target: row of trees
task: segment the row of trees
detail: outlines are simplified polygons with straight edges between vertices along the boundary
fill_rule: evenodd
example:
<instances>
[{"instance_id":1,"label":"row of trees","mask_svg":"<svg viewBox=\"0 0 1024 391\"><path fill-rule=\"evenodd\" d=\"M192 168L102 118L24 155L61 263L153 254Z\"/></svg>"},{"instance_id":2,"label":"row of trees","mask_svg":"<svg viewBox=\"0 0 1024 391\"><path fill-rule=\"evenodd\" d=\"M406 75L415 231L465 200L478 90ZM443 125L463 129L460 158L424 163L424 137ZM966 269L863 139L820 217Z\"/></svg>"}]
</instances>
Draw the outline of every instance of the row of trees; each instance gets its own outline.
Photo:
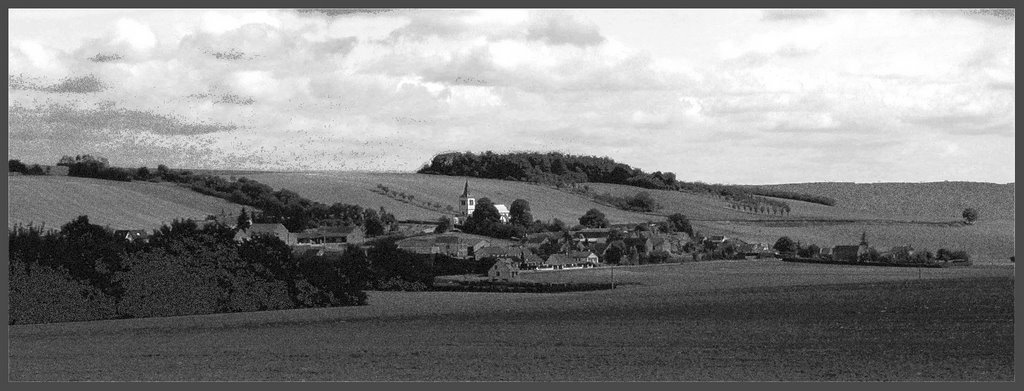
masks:
<instances>
[{"instance_id":1,"label":"row of trees","mask_svg":"<svg viewBox=\"0 0 1024 391\"><path fill-rule=\"evenodd\" d=\"M240 243L233 241L236 230L217 222L201 226L192 220L177 220L156 230L147 242L130 242L114 236L110 229L90 223L87 216L81 216L57 230L46 231L32 226L15 226L9 233L10 255L10 324L15 324L181 315L366 304L366 289L391 290L421 290L429 288L436 275L485 273L490 264L435 255L410 253L399 249L393 238L385 237L372 241L368 251L349 245L343 253L315 256L292 252L292 248L273 235L257 235Z\"/></svg>"},{"instance_id":2,"label":"row of trees","mask_svg":"<svg viewBox=\"0 0 1024 391\"><path fill-rule=\"evenodd\" d=\"M20 173L26 175L46 175L46 171L43 167L38 164L33 164L32 166L28 166L20 161L21 160L13 159L9 161L9 172L15 172Z\"/></svg>"},{"instance_id":3,"label":"row of trees","mask_svg":"<svg viewBox=\"0 0 1024 391\"><path fill-rule=\"evenodd\" d=\"M234 230L223 224L209 224L202 227L192 220L177 220L156 230L147 243L126 241L113 235L109 229L90 223L87 216L81 216L56 231L43 232L40 228L19 226L9 231L11 288L11 324L195 314L365 304L365 292L372 276L366 255L356 247L349 248L338 263L315 258L293 259L290 248L274 236L259 236L239 244L233 240Z\"/></svg>"}]
</instances>

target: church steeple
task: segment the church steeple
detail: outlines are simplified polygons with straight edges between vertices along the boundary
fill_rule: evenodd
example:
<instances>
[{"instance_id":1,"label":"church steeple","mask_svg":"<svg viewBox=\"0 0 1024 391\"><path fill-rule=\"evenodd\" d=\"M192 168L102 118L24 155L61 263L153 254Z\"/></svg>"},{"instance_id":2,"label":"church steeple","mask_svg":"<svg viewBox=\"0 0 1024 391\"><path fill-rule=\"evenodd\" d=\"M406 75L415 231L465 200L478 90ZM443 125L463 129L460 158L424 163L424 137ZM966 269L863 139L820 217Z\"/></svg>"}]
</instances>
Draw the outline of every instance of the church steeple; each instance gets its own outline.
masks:
<instances>
[{"instance_id":1,"label":"church steeple","mask_svg":"<svg viewBox=\"0 0 1024 391\"><path fill-rule=\"evenodd\" d=\"M469 191L468 184L468 179L465 185L463 194L459 197L460 201L460 215L464 217L468 217L474 212L475 208L475 200L472 196Z\"/></svg>"}]
</instances>

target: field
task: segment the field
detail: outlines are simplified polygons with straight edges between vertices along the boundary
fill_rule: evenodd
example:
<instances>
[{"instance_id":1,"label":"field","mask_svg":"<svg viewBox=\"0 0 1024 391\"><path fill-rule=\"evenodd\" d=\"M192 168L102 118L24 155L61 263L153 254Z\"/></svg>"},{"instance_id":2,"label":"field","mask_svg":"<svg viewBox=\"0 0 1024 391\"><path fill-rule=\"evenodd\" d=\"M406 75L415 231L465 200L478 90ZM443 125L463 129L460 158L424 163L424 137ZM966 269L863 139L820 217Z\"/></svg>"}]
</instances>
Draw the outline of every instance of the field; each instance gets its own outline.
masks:
<instances>
[{"instance_id":1,"label":"field","mask_svg":"<svg viewBox=\"0 0 1024 391\"><path fill-rule=\"evenodd\" d=\"M420 292L371 292L369 306L38 325L10 326L9 380L442 380L573 380L837 380L1012 381L1014 377L1013 267L1005 265L950 269L916 269L794 264L775 261L725 261L616 268L616 278L635 283L612 290L555 294ZM533 273L523 277L601 281L610 269Z\"/></svg>"},{"instance_id":2,"label":"field","mask_svg":"<svg viewBox=\"0 0 1024 391\"><path fill-rule=\"evenodd\" d=\"M901 244L934 251L940 248L964 249L980 262L1006 262L1015 251L1015 241L1013 185L954 182L911 184L854 184L844 183L777 185L771 187L833 197L838 201L834 207L786 199L793 212L786 216L747 213L729 209L725 201L708 196L671 191L646 190L665 208L650 214L623 211L547 186L499 180L401 173L336 172L222 172L226 176L246 176L278 189L287 188L313 200L329 204L342 202L374 208L384 207L401 219L435 221L443 213L396 200L375 192L378 183L411 196L416 200L455 207L467 178L473 195L508 204L518 198L529 200L534 219L548 220L558 218L573 226L590 207L604 212L612 223L658 221L672 213L682 213L690 217L695 229L706 235L726 235L750 242L773 243L781 236L788 236L805 244L828 246L857 243L862 233L867 233L870 244L882 251ZM10 176L9 181L9 224L34 222L56 227L82 214L89 214L91 221L117 228L154 228L177 217L201 218L224 210L235 215L240 207L216 198L200 195L187 189L169 184L115 182L81 178ZM589 183L592 191L620 196L632 196L643 189L619 185ZM964 204L978 209L982 217L975 225L957 224Z\"/></svg>"},{"instance_id":3,"label":"field","mask_svg":"<svg viewBox=\"0 0 1024 391\"><path fill-rule=\"evenodd\" d=\"M176 218L190 218L202 220L208 215L224 212L233 216L238 214L241 206L213 197L202 195L187 188L168 183L124 182L61 176L8 176L8 225L33 223L36 227L44 223L46 227L56 229L80 215L89 215L90 222L116 229L157 229L164 223L169 223Z\"/></svg>"}]
</instances>

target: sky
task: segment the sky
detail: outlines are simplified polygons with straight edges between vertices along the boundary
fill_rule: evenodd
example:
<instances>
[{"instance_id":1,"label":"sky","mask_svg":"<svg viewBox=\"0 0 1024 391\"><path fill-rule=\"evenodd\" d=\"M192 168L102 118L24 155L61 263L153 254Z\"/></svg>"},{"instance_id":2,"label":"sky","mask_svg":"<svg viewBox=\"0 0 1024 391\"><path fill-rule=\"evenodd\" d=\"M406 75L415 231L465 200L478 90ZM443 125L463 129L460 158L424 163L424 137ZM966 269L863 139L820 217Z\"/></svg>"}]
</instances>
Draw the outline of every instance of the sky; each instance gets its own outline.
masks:
<instances>
[{"instance_id":1,"label":"sky","mask_svg":"<svg viewBox=\"0 0 1024 391\"><path fill-rule=\"evenodd\" d=\"M92 154L106 157L114 166L265 170L332 170L415 171L440 152L556 151L576 155L606 156L649 172L674 172L680 180L712 183L755 184L837 181L850 182L1015 181L1015 14L1013 10L845 9L676 9L644 10L603 9L305 10L244 9L134 10L101 9L9 9L9 159L51 165L64 155Z\"/></svg>"}]
</instances>

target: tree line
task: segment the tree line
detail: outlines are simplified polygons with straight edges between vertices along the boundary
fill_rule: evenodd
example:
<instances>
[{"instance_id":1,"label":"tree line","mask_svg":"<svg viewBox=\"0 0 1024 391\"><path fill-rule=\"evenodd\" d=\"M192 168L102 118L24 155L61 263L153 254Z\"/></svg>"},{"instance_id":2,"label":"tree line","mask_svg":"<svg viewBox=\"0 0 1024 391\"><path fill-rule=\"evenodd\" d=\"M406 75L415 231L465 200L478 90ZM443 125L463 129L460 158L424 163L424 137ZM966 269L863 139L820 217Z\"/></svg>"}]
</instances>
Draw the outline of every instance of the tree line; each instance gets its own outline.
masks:
<instances>
[{"instance_id":1,"label":"tree line","mask_svg":"<svg viewBox=\"0 0 1024 391\"><path fill-rule=\"evenodd\" d=\"M831 198L787 191L774 190L757 187L713 184L679 181L674 173L657 171L651 174L605 157L568 155L557 152L516 152L499 154L487 151L481 154L469 152L450 152L436 155L417 172L425 174L464 176L550 184L560 186L589 182L627 185L650 189L683 191L709 194L725 198L739 204L759 205L770 201L762 198L752 199L751 195L800 200L833 206L836 201Z\"/></svg>"},{"instance_id":2,"label":"tree line","mask_svg":"<svg viewBox=\"0 0 1024 391\"><path fill-rule=\"evenodd\" d=\"M9 230L10 324L40 323L185 315L367 304L365 290L429 290L436 275L485 273L492 263L450 258L442 255L408 253L398 248L393 238L383 237L370 242L368 250L351 244L340 253L311 254L294 251L276 236L263 233L237 243L234 239L237 230L219 222L198 223L191 220L176 220L154 231L147 241L129 241L105 227L90 223L87 216L81 216L58 229L45 231L39 227L18 225Z\"/></svg>"}]
</instances>

